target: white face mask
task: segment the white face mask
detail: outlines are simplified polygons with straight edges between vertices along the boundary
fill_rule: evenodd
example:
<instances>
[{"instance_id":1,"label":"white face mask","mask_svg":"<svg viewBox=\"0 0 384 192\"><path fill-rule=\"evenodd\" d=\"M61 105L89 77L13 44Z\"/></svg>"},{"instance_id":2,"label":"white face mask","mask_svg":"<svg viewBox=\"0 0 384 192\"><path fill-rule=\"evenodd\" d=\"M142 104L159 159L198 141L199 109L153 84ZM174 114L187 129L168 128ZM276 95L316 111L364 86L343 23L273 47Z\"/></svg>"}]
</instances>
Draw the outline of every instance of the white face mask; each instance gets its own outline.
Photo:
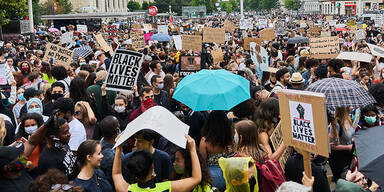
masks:
<instances>
[{"instance_id":1,"label":"white face mask","mask_svg":"<svg viewBox=\"0 0 384 192\"><path fill-rule=\"evenodd\" d=\"M25 132L30 135L34 133L38 128L36 124L35 126L33 126L25 127Z\"/></svg>"},{"instance_id":2,"label":"white face mask","mask_svg":"<svg viewBox=\"0 0 384 192\"><path fill-rule=\"evenodd\" d=\"M125 106L115 106L114 108L117 113L121 113L125 111Z\"/></svg>"}]
</instances>

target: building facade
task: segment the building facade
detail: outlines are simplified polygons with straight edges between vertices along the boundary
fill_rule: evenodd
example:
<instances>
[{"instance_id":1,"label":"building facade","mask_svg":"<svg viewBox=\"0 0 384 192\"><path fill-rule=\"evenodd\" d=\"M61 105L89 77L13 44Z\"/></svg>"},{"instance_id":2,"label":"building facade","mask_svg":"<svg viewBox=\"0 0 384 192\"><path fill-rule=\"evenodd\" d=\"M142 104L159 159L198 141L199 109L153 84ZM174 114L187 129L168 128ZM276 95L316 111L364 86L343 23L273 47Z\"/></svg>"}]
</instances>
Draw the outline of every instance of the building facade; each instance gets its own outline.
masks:
<instances>
[{"instance_id":1,"label":"building facade","mask_svg":"<svg viewBox=\"0 0 384 192\"><path fill-rule=\"evenodd\" d=\"M316 14L320 13L326 15L345 15L354 16L352 15L360 16L366 13L374 11L384 10L384 0L362 0L340 1L318 0L303 0L302 2L305 14Z\"/></svg>"}]
</instances>

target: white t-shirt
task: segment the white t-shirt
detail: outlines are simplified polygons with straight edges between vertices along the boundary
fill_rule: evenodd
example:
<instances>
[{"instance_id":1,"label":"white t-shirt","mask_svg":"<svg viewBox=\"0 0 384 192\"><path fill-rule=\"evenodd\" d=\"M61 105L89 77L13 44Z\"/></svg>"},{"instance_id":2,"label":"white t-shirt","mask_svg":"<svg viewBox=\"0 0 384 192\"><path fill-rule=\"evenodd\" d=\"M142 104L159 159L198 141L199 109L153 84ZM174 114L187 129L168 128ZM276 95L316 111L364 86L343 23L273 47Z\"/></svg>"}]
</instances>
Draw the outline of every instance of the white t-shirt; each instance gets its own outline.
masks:
<instances>
[{"instance_id":1,"label":"white t-shirt","mask_svg":"<svg viewBox=\"0 0 384 192\"><path fill-rule=\"evenodd\" d=\"M74 117L72 121L68 123L69 127L69 131L71 134L71 136L68 144L71 150L76 152L80 144L86 140L86 133L85 129L83 125L80 121L75 118Z\"/></svg>"}]
</instances>

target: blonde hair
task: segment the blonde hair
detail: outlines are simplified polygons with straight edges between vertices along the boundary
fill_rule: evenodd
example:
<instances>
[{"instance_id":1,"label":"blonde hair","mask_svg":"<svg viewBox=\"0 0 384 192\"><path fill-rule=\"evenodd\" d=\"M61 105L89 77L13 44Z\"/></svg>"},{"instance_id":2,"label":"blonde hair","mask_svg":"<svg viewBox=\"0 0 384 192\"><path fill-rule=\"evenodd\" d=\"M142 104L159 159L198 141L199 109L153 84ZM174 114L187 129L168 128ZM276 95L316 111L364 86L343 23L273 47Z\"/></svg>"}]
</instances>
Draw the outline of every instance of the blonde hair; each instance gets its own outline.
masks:
<instances>
[{"instance_id":1,"label":"blonde hair","mask_svg":"<svg viewBox=\"0 0 384 192\"><path fill-rule=\"evenodd\" d=\"M344 127L344 122L347 121L351 126L352 124L352 120L350 116L350 107L337 107L335 111L335 118L341 122L341 126L345 128L343 129L349 130L350 126L348 127Z\"/></svg>"},{"instance_id":2,"label":"blonde hair","mask_svg":"<svg viewBox=\"0 0 384 192\"><path fill-rule=\"evenodd\" d=\"M7 134L7 130L6 130L4 118L0 116L0 146L2 146L5 144L3 143L5 138Z\"/></svg>"},{"instance_id":3,"label":"blonde hair","mask_svg":"<svg viewBox=\"0 0 384 192\"><path fill-rule=\"evenodd\" d=\"M75 105L75 107L79 107L80 108L83 115L83 120L84 124L95 124L97 120L93 111L90 106L88 102L82 101L78 101Z\"/></svg>"}]
</instances>

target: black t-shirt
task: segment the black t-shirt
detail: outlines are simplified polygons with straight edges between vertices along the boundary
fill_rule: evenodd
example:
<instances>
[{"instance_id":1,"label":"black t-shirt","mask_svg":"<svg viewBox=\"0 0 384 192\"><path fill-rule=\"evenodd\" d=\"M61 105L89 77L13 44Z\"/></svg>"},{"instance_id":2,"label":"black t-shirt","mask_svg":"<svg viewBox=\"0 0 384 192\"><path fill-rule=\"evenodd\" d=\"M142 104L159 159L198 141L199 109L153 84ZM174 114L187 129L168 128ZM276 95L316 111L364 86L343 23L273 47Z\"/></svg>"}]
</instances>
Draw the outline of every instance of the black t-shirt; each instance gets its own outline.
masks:
<instances>
[{"instance_id":1,"label":"black t-shirt","mask_svg":"<svg viewBox=\"0 0 384 192\"><path fill-rule=\"evenodd\" d=\"M15 179L7 179L0 176L0 191L3 192L27 192L30 184L34 181L33 180L28 173L24 170L23 170L20 177L19 177Z\"/></svg>"},{"instance_id":2,"label":"black t-shirt","mask_svg":"<svg viewBox=\"0 0 384 192\"><path fill-rule=\"evenodd\" d=\"M48 116L48 117L51 116L53 109L54 106L53 105L52 101L51 101L47 102L47 103L43 105L43 115Z\"/></svg>"},{"instance_id":3,"label":"black t-shirt","mask_svg":"<svg viewBox=\"0 0 384 192\"><path fill-rule=\"evenodd\" d=\"M38 172L40 175L45 173L50 169L54 168L58 169L62 172L67 176L69 180L73 180L75 177L73 171L73 167L75 163L76 159L76 158L73 154L69 148L68 144L65 148L56 148L54 147L50 148L46 146L43 150L39 157Z\"/></svg>"},{"instance_id":4,"label":"black t-shirt","mask_svg":"<svg viewBox=\"0 0 384 192\"><path fill-rule=\"evenodd\" d=\"M80 186L82 187L84 192L113 192L112 187L108 180L107 180L105 175L104 175L103 171L99 169L95 169L93 176L88 180L84 180L77 178L76 177L74 181L75 185Z\"/></svg>"}]
</instances>

